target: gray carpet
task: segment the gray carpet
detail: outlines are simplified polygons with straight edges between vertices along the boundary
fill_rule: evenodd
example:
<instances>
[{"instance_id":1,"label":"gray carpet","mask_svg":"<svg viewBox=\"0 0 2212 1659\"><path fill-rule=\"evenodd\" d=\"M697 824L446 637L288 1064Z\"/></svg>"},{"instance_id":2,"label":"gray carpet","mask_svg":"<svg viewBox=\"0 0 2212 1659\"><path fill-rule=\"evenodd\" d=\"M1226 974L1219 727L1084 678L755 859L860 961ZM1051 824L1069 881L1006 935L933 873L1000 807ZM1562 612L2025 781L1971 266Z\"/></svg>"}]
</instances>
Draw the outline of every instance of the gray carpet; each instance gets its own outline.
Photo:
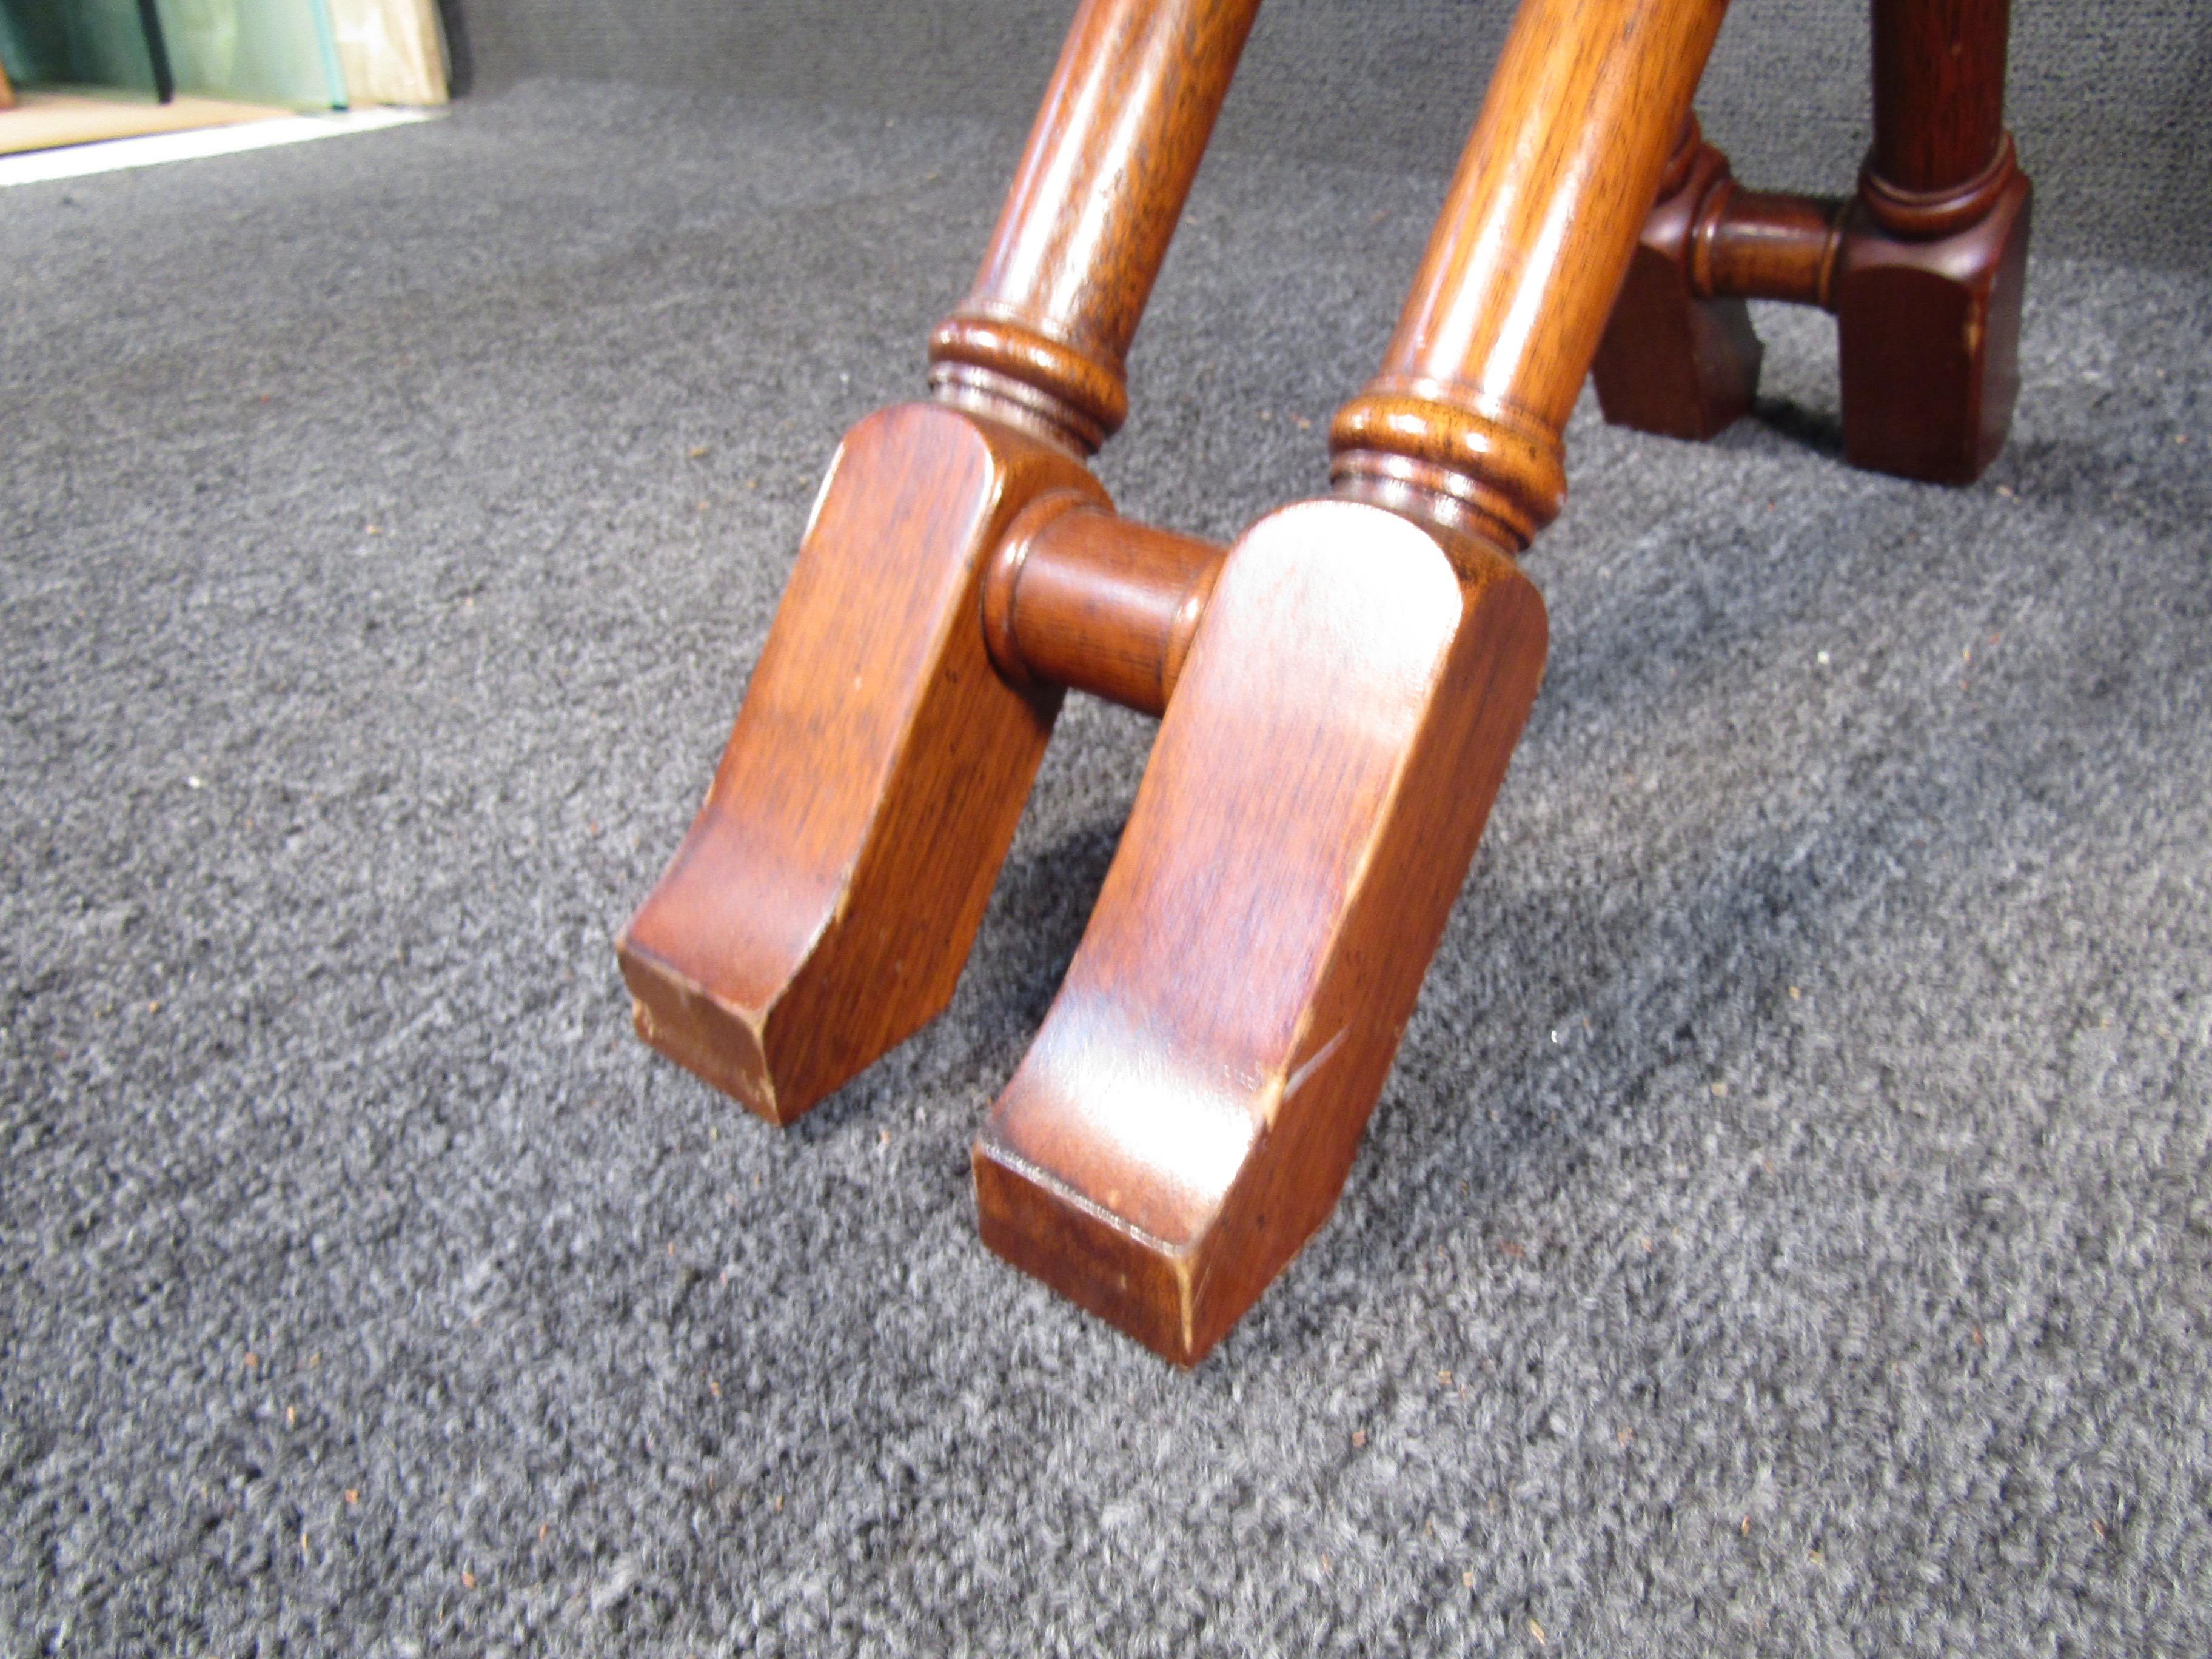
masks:
<instances>
[{"instance_id":1,"label":"gray carpet","mask_svg":"<svg viewBox=\"0 0 2212 1659\"><path fill-rule=\"evenodd\" d=\"M1553 611L1550 677L1338 1216L1201 1370L1180 1375L988 1256L975 1237L966 1147L1072 953L1145 757L1145 721L1072 704L951 1013L787 1135L746 1119L633 1040L609 946L702 792L838 432L921 382L921 339L970 276L1018 139L1004 128L538 83L417 128L0 194L0 1653L2204 1653L2212 1644L2212 283L2082 262L2033 265L2015 441L1982 486L1949 493L1842 467L1825 319L1764 312L1771 375L1759 416L1704 448L1573 424L1573 501L1531 560ZM1230 155L1206 173L1133 364L1137 413L1103 471L1130 512L1222 537L1322 478L1325 416L1378 356L1442 182Z\"/></svg>"},{"instance_id":2,"label":"gray carpet","mask_svg":"<svg viewBox=\"0 0 2212 1659\"><path fill-rule=\"evenodd\" d=\"M1025 125L1056 56L1076 0L880 0L864 7L823 0L439 0L462 76L485 88L552 74L811 97L896 115L974 116ZM2212 272L2212 5L2200 0L2012 0L2007 115L2038 185L2037 234L2045 252L2111 257ZM1515 9L1511 0L1266 0L1220 124L1217 143L1233 149L1382 169L1448 172L1466 133ZM1734 0L1698 94L1701 119L1753 187L1838 193L1851 188L1870 131L1869 21L1866 0Z\"/></svg>"}]
</instances>

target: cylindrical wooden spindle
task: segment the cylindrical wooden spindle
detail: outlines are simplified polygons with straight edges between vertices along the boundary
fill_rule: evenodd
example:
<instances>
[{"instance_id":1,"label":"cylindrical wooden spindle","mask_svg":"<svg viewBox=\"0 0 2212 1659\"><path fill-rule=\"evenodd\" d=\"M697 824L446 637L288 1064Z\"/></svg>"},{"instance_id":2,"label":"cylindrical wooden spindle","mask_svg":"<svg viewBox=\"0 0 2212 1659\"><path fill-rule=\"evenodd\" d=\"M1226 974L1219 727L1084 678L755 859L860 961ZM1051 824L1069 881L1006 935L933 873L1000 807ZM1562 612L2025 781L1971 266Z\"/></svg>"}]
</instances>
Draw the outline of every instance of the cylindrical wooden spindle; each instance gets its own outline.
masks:
<instances>
[{"instance_id":1,"label":"cylindrical wooden spindle","mask_svg":"<svg viewBox=\"0 0 2212 1659\"><path fill-rule=\"evenodd\" d=\"M1083 456L1095 452L1127 416L1124 361L1255 15L1260 0L1085 0L1073 27L974 289L931 337L932 391L939 398L1030 427Z\"/></svg>"},{"instance_id":2,"label":"cylindrical wooden spindle","mask_svg":"<svg viewBox=\"0 0 2212 1659\"><path fill-rule=\"evenodd\" d=\"M1474 534L1516 552L1555 514L1565 492L1560 437L1685 121L1726 0L1523 0L1381 373L1332 424L1333 477L1337 491Z\"/></svg>"},{"instance_id":3,"label":"cylindrical wooden spindle","mask_svg":"<svg viewBox=\"0 0 2212 1659\"><path fill-rule=\"evenodd\" d=\"M985 635L994 661L1016 683L1042 681L1079 689L1154 716L1164 713L1226 553L1217 544L1127 520L1070 493L1041 499L1014 521L995 556L983 595Z\"/></svg>"},{"instance_id":4,"label":"cylindrical wooden spindle","mask_svg":"<svg viewBox=\"0 0 2212 1659\"><path fill-rule=\"evenodd\" d=\"M1844 203L1832 199L1748 191L1729 179L1711 198L1692 243L1692 280L1699 295L1765 299L1825 307L1830 306L1835 266L1842 245L1841 216Z\"/></svg>"},{"instance_id":5,"label":"cylindrical wooden spindle","mask_svg":"<svg viewBox=\"0 0 2212 1659\"><path fill-rule=\"evenodd\" d=\"M1904 195L1934 196L1953 192L1972 182L1996 163L2004 143L2003 95L2008 27L2008 0L1873 0L1874 140L1869 163L1873 173L1888 189Z\"/></svg>"}]
</instances>

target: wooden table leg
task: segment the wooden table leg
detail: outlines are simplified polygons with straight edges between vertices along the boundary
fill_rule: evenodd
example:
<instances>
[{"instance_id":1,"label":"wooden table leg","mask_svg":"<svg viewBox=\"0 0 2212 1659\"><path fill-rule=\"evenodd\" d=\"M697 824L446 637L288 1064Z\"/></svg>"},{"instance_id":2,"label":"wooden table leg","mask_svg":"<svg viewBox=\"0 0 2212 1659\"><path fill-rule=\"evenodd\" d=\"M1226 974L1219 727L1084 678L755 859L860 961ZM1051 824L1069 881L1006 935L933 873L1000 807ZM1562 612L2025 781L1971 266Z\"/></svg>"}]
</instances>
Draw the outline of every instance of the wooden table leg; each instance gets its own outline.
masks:
<instances>
[{"instance_id":1,"label":"wooden table leg","mask_svg":"<svg viewBox=\"0 0 2212 1659\"><path fill-rule=\"evenodd\" d=\"M1613 423L1689 441L1709 440L1749 411L1757 388L1763 353L1742 297L1705 290L1698 280L1698 257L1711 202L1731 185L1726 157L1705 142L1694 117L1686 122L1662 184L1658 203L1647 220L1595 359L1593 377L1605 417Z\"/></svg>"},{"instance_id":2,"label":"wooden table leg","mask_svg":"<svg viewBox=\"0 0 2212 1659\"><path fill-rule=\"evenodd\" d=\"M1195 1364L1235 1322L1333 1209L1540 681L1547 635L1541 599L1511 557L1555 513L1565 489L1559 441L1719 23L1724 0L1524 0L1382 371L1333 424L1334 500L1295 505L1261 520L1231 551L1206 599L1130 819L1081 945L1038 1036L993 1110L973 1154L982 1233L994 1249L1179 1364Z\"/></svg>"},{"instance_id":3,"label":"wooden table leg","mask_svg":"<svg viewBox=\"0 0 2212 1659\"><path fill-rule=\"evenodd\" d=\"M981 626L981 597L994 553L1024 509L1055 495L1103 510L1106 495L1082 464L1126 412L1122 362L1255 14L1258 0L1085 0L974 291L932 340L933 400L873 415L850 433L831 465L793 572L705 804L665 875L625 929L617 950L644 1039L766 1118L787 1123L927 1022L950 1000L1035 773L1060 701L1057 686L1017 684L993 667Z\"/></svg>"},{"instance_id":4,"label":"wooden table leg","mask_svg":"<svg viewBox=\"0 0 2212 1659\"><path fill-rule=\"evenodd\" d=\"M2002 122L2008 0L1874 0L1875 143L1859 183L1856 216L1835 290L1846 456L1857 465L1936 482L1971 483L2002 448L2017 389L2017 343L2030 225L2031 188Z\"/></svg>"},{"instance_id":5,"label":"wooden table leg","mask_svg":"<svg viewBox=\"0 0 2212 1659\"><path fill-rule=\"evenodd\" d=\"M2002 124L2008 9L2005 0L1876 0L1875 6L1875 142L1854 197L1838 200L1746 191L1690 122L1647 223L1595 365L1596 388L1608 421L1687 440L1711 437L1749 409L1760 355L1742 301L1759 298L1821 307L1838 314L1846 459L1863 467L1935 482L1971 483L2002 447L2017 384L2016 349L2029 228L2030 186Z\"/></svg>"}]
</instances>

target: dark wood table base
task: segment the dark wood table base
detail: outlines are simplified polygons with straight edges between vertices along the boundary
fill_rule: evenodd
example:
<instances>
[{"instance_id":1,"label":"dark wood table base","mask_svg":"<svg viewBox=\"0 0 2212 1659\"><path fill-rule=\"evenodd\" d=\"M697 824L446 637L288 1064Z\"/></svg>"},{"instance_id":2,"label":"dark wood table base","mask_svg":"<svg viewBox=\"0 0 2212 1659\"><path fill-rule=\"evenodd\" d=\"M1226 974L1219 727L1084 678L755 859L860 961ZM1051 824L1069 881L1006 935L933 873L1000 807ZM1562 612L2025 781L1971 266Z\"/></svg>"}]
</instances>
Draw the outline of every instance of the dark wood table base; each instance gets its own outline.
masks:
<instances>
[{"instance_id":1,"label":"dark wood table base","mask_svg":"<svg viewBox=\"0 0 2212 1659\"><path fill-rule=\"evenodd\" d=\"M1820 307L1837 316L1845 458L1859 466L1929 482L1966 483L1976 479L2003 446L2017 388L2017 346L2033 193L2002 122L2008 0L1875 0L1875 142L1852 197L1820 199L1746 191L1691 119L1686 123L1594 368L1605 416L1615 423L1692 441L1711 438L1748 410L1757 388L1761 354L1743 301L1761 299Z\"/></svg>"},{"instance_id":2,"label":"dark wood table base","mask_svg":"<svg viewBox=\"0 0 2212 1659\"><path fill-rule=\"evenodd\" d=\"M1544 603L1517 559L1564 499L1563 427L1594 361L1613 418L1705 436L1747 406L1759 362L1741 297L1780 292L1838 312L1852 458L1918 476L1970 477L2003 435L2027 193L2007 143L1970 178L1951 177L1996 117L1971 86L1885 69L1891 104L1861 194L1849 210L1739 191L1688 112L1725 0L1524 0L1383 365L1332 423L1330 494L1268 514L1228 549L1120 518L1085 463L1128 413L1123 365L1258 0L1084 0L975 289L931 339L931 398L863 421L839 449L706 804L617 946L643 1038L765 1118L788 1123L941 1011L963 966L1067 687L1163 716L1149 767L1083 940L1035 1042L991 1111L973 1152L981 1228L990 1247L1178 1364L1194 1364L1233 1325L1334 1208L1540 684L1548 641ZM1880 0L1876 35L1908 59L1928 29L2002 31L2002 6Z\"/></svg>"}]
</instances>

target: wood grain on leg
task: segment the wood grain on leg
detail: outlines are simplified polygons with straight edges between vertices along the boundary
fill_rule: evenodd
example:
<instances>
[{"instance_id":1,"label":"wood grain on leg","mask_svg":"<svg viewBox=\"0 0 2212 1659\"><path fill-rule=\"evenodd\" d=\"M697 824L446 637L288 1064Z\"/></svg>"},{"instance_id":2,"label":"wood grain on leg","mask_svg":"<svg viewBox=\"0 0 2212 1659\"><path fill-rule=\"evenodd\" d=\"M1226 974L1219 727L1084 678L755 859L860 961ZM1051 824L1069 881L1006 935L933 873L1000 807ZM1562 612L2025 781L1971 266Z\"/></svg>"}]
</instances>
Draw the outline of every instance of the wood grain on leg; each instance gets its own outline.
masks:
<instances>
[{"instance_id":1,"label":"wood grain on leg","mask_svg":"<svg viewBox=\"0 0 2212 1659\"><path fill-rule=\"evenodd\" d=\"M1511 557L1556 511L1565 487L1559 440L1720 19L1719 0L1526 0L1381 374L1332 426L1336 501L1298 504L1264 518L1231 551L1211 589L1129 821L1080 947L1036 1041L994 1108L973 1155L982 1231L993 1248L1180 1364L1196 1363L1260 1294L1334 1206L1540 678L1547 634L1541 599Z\"/></svg>"},{"instance_id":2,"label":"wood grain on leg","mask_svg":"<svg viewBox=\"0 0 2212 1659\"><path fill-rule=\"evenodd\" d=\"M1743 299L1701 291L1698 261L1732 184L1725 158L1704 141L1693 119L1686 126L1662 186L1659 203L1648 217L1595 358L1593 375L1605 419L1615 424L1696 441L1713 437L1749 410L1757 387L1762 353Z\"/></svg>"},{"instance_id":3,"label":"wood grain on leg","mask_svg":"<svg viewBox=\"0 0 2212 1659\"><path fill-rule=\"evenodd\" d=\"M990 661L983 626L984 579L1012 522L1042 500L1103 509L1106 495L1079 462L1120 421L1127 405L1121 367L1227 86L1258 0L1085 0L973 294L932 340L933 402L883 411L849 434L830 474L707 802L665 874L618 942L644 1038L764 1117L787 1123L934 1016L952 993L1047 738L1060 688L1002 674Z\"/></svg>"},{"instance_id":4,"label":"wood grain on leg","mask_svg":"<svg viewBox=\"0 0 2212 1659\"><path fill-rule=\"evenodd\" d=\"M1845 455L1856 465L1934 482L1970 483L2002 447L2017 388L2017 344L2032 195L2002 124L2007 18L2006 0L1878 0L1875 7L1875 140L1854 197L1844 200L1748 191L1735 183L1723 159L1689 131L1652 212L1595 366L1606 417L1618 423L1689 440L1711 437L1749 406L1759 356L1741 301L1758 298L1821 307L1838 314Z\"/></svg>"},{"instance_id":5,"label":"wood grain on leg","mask_svg":"<svg viewBox=\"0 0 2212 1659\"><path fill-rule=\"evenodd\" d=\"M1265 518L1231 553L1162 726L1137 801L1084 940L1042 1030L994 1110L974 1155L982 1232L991 1247L1177 1363L1194 1364L1243 1313L1333 1208L1540 678L1547 639L1540 598L1510 559L1477 551L1464 580L1431 533L1380 509L1347 502L1311 502Z\"/></svg>"},{"instance_id":6,"label":"wood grain on leg","mask_svg":"<svg viewBox=\"0 0 2212 1659\"><path fill-rule=\"evenodd\" d=\"M1260 0L1083 0L974 288L930 340L934 395L1033 428L1083 456L1094 453L1127 416L1125 359L1256 13Z\"/></svg>"},{"instance_id":7,"label":"wood grain on leg","mask_svg":"<svg viewBox=\"0 0 2212 1659\"><path fill-rule=\"evenodd\" d=\"M2018 386L2017 347L2033 194L2002 122L2008 9L2007 0L1875 0L1875 143L1860 180L1855 222L1836 290L1845 453L1856 465L1933 482L1971 483L2002 448Z\"/></svg>"},{"instance_id":8,"label":"wood grain on leg","mask_svg":"<svg viewBox=\"0 0 2212 1659\"><path fill-rule=\"evenodd\" d=\"M983 579L1006 525L1029 502L1054 491L1103 504L1104 492L1072 457L1032 436L950 408L919 403L883 411L855 428L837 454L705 805L665 874L624 932L617 951L644 1039L768 1119L787 1123L935 1016L951 994L1040 760L1059 702L1056 689L1017 690L992 668L979 621Z\"/></svg>"},{"instance_id":9,"label":"wood grain on leg","mask_svg":"<svg viewBox=\"0 0 2212 1659\"><path fill-rule=\"evenodd\" d=\"M1338 491L1479 536L1517 552L1557 514L1565 489L1560 434L1582 386L1670 157L1726 4L1719 0L1523 0L1380 374L1332 422L1332 481Z\"/></svg>"}]
</instances>

